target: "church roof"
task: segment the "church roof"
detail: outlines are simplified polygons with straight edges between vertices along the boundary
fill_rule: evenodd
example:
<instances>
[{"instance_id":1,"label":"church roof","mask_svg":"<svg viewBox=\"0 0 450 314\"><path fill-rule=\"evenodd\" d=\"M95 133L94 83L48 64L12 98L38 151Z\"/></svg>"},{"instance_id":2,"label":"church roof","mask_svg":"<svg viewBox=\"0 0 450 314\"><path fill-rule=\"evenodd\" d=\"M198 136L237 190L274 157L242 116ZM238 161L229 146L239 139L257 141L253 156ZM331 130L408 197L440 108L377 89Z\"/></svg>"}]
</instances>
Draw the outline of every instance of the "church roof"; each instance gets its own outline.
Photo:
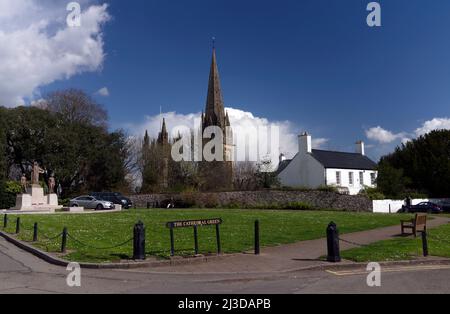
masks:
<instances>
[{"instance_id":1,"label":"church roof","mask_svg":"<svg viewBox=\"0 0 450 314\"><path fill-rule=\"evenodd\" d=\"M361 154L357 153L338 152L321 150L312 150L312 156L326 168L348 169L363 170L376 170L377 164L367 157Z\"/></svg>"}]
</instances>

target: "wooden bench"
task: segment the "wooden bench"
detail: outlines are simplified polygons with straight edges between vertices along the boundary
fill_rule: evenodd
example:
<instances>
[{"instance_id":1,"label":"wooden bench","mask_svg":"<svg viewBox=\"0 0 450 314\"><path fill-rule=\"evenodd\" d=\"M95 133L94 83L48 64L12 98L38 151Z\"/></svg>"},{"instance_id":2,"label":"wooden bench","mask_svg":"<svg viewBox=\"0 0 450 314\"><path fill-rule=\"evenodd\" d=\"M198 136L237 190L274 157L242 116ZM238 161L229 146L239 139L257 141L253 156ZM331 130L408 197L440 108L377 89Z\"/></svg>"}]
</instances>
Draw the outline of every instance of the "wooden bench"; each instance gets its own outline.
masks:
<instances>
[{"instance_id":1,"label":"wooden bench","mask_svg":"<svg viewBox=\"0 0 450 314\"><path fill-rule=\"evenodd\" d=\"M427 214L416 214L415 218L411 220L403 220L401 221L401 225L402 235L411 234L417 237L417 232L425 232L427 228ZM411 233L405 233L405 229L411 229Z\"/></svg>"}]
</instances>

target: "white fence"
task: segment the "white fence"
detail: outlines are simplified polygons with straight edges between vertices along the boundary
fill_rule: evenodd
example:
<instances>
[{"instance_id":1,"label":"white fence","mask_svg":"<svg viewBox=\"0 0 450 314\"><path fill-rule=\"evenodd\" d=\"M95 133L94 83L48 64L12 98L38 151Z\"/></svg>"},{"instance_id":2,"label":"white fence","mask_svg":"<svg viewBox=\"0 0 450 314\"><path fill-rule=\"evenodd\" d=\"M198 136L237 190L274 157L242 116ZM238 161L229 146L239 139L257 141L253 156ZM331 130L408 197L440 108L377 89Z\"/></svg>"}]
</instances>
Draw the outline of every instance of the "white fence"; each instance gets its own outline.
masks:
<instances>
[{"instance_id":1,"label":"white fence","mask_svg":"<svg viewBox=\"0 0 450 314\"><path fill-rule=\"evenodd\" d=\"M405 200L374 200L373 203L373 212L376 213L396 213L401 209L404 204L405 206ZM416 205L422 202L431 202L438 203L444 200L445 199L414 199L411 201L412 205Z\"/></svg>"}]
</instances>

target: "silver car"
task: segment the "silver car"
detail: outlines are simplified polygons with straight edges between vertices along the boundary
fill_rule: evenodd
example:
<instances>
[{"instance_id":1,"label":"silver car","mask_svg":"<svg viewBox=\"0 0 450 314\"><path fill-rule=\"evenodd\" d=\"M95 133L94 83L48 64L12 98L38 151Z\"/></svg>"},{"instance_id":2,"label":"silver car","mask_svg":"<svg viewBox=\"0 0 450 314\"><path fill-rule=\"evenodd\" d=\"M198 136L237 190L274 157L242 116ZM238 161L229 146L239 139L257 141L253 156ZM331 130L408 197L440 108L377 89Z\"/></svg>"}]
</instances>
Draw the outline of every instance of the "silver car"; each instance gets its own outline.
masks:
<instances>
[{"instance_id":1,"label":"silver car","mask_svg":"<svg viewBox=\"0 0 450 314\"><path fill-rule=\"evenodd\" d=\"M97 210L114 209L115 205L111 202L103 200L101 200L91 196L81 196L70 200L69 206L72 207L82 207L86 209L93 209Z\"/></svg>"}]
</instances>

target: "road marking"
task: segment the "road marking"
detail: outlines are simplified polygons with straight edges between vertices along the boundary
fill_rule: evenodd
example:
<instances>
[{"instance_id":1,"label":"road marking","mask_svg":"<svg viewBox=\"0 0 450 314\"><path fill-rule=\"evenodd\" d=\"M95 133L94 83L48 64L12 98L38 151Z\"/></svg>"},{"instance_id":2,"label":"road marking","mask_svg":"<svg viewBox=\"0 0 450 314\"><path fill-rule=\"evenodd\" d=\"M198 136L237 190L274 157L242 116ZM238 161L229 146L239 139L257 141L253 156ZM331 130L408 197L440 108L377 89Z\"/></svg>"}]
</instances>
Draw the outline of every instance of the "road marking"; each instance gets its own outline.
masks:
<instances>
[{"instance_id":1,"label":"road marking","mask_svg":"<svg viewBox=\"0 0 450 314\"><path fill-rule=\"evenodd\" d=\"M450 269L450 265L423 265L421 266L410 266L388 267L382 267L382 271L383 273L390 272L409 272L414 271L437 270L443 270ZM365 270L360 270L340 271L336 271L326 270L326 272L336 276L344 276L365 275L369 273L369 272Z\"/></svg>"}]
</instances>

